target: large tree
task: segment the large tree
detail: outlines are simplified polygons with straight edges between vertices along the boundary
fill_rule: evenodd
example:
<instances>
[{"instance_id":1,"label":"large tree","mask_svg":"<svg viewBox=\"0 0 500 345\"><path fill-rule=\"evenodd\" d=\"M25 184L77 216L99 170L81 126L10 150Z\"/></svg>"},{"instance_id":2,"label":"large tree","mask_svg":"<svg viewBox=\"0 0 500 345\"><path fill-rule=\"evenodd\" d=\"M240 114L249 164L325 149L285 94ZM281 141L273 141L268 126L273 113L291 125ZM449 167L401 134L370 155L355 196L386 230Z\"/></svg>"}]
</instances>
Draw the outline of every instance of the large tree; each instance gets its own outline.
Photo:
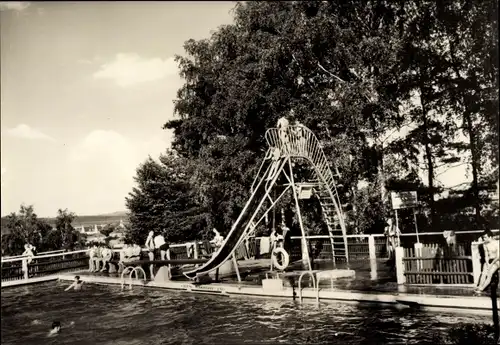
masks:
<instances>
[{"instance_id":1,"label":"large tree","mask_svg":"<svg viewBox=\"0 0 500 345\"><path fill-rule=\"evenodd\" d=\"M250 181L265 150L264 134L266 129L274 126L279 117L293 113L292 117L312 129L319 137L327 154L341 169L346 192L356 189L360 177L374 178L370 173L380 176L381 201L386 201L384 168L376 158L376 169L366 169L362 161L374 151L379 152L379 138L402 123L398 110L398 98L396 60L399 42L396 35L398 24L395 19L398 7L375 1L362 4L356 2L332 3L307 1L303 2L247 2L236 5L234 24L222 27L209 39L197 41L189 40L185 45L187 57L177 57L186 84L179 90L175 106L179 118L164 125L175 132L174 148L183 156L200 161L198 167L206 178L204 185L212 184L219 194L214 200L220 200L220 195L236 201L236 206L216 207L216 211L228 216L220 226L228 228L242 206L242 193L248 193ZM212 164L216 161L238 167L230 177L216 173L223 164ZM342 196L353 200L355 192ZM202 198L209 198L210 192L204 190ZM219 224L221 220L213 219L213 223Z\"/></svg>"},{"instance_id":2,"label":"large tree","mask_svg":"<svg viewBox=\"0 0 500 345\"><path fill-rule=\"evenodd\" d=\"M136 186L126 199L126 204L130 212L129 216L130 224L126 232L128 240L142 245L148 236L149 231L163 234L167 240L172 242L190 240L196 238L204 227L204 214L198 205L198 201L194 195L190 179L192 178L191 165L189 161L176 155L173 151L169 151L165 154L160 156L159 162L150 157L137 169Z\"/></svg>"},{"instance_id":3,"label":"large tree","mask_svg":"<svg viewBox=\"0 0 500 345\"><path fill-rule=\"evenodd\" d=\"M221 27L208 39L187 41L184 46L186 55L177 57L184 82L175 102L176 119L165 123L164 127L175 130L173 148L177 155L170 163L189 166L189 182L183 180L186 195L196 204L177 209L163 204L162 194L146 187L146 181L156 179L167 185L170 178L160 163L148 162L139 169L155 171L149 175L137 172L141 187L135 190L129 207L135 220L135 234L143 233L148 228L161 228L177 212L188 212L187 224L214 226L226 232L240 212L250 192L251 183L266 149L264 132L285 115L301 122L313 130L320 140L328 158L339 167L343 186L341 198L352 204L353 231L373 231L388 209L387 188L417 188L424 193L425 205L434 214L434 195L441 190L436 178L441 170L459 162L453 152L464 148L476 152L494 152L498 118L494 105L498 103L498 96L491 86L496 77L495 69L479 68L490 53L498 55L497 45L490 39L495 33L486 35L488 43L482 44L476 37L490 29L477 30L476 36L467 34L466 28L486 19L488 29L495 23L485 16L488 10L496 9L492 2L446 1L440 4L429 1L397 1L373 0L362 2L354 1L246 2L236 4L234 24ZM481 138L475 133L475 149L457 142L457 117L468 116L466 111L487 124ZM422 169L427 173L428 187L422 187L419 174ZM452 56L450 47L456 41L462 55ZM470 4L474 20L462 13ZM477 99L480 108L465 107L465 98L471 106ZM315 219L313 206L304 218ZM461 17L450 16L461 5ZM175 196L173 186L163 187ZM477 176L477 159L472 159ZM196 210L197 217L190 216L192 210ZM457 79L457 67L462 80ZM454 33L457 24L461 29ZM377 211L370 215L368 209Z\"/></svg>"},{"instance_id":4,"label":"large tree","mask_svg":"<svg viewBox=\"0 0 500 345\"><path fill-rule=\"evenodd\" d=\"M442 30L442 39L447 46L446 55L449 65L450 72L446 81L449 85L446 96L450 105L455 112L457 120L463 133L468 138L468 143L463 147L470 153L467 162L470 166L472 176L471 193L475 210L476 222L480 223L482 205L480 191L484 189L494 189L498 173L498 30L498 2L493 0L475 1L456 0L452 2L443 2L438 8L438 17Z\"/></svg>"}]
</instances>

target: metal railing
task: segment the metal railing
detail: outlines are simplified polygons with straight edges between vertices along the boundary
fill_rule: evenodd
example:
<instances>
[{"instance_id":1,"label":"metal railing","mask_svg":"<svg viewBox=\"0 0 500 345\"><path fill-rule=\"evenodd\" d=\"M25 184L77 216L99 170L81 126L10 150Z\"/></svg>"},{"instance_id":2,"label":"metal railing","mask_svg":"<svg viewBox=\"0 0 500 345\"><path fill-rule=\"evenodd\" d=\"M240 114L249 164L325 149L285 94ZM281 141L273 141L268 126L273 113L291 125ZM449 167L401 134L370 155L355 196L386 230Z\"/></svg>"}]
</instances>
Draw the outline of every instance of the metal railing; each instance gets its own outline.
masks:
<instances>
[{"instance_id":1,"label":"metal railing","mask_svg":"<svg viewBox=\"0 0 500 345\"><path fill-rule=\"evenodd\" d=\"M68 272L88 268L88 249L69 252L45 253L31 257L22 256L1 258L1 282L16 280L35 278L63 272ZM386 247L386 238L382 233L372 235L346 235L351 260L364 260L370 258L370 252L375 253L376 258L386 258L387 254ZM170 245L170 254L172 259L200 258L203 241L198 241L198 246L194 246L194 242ZM260 244L265 237L251 237L248 241L241 244L235 251L237 259L262 257L260 253ZM331 259L330 235L317 235L315 236L307 236L307 240L311 242L312 247L319 241L317 259ZM473 230L471 231L459 231L455 232L458 244L471 244L484 230ZM293 261L300 260L303 254L299 235L292 238L292 244L290 256ZM438 243L443 240L443 232L438 233L420 233L419 238L422 243ZM406 239L414 244L417 234L401 234L402 242ZM116 255L121 249L111 249ZM495 234L499 230L492 230ZM141 251L148 252L147 248ZM410 274L410 266L407 270ZM466 256L471 255L465 252Z\"/></svg>"},{"instance_id":2,"label":"metal railing","mask_svg":"<svg viewBox=\"0 0 500 345\"><path fill-rule=\"evenodd\" d=\"M24 256L17 258L2 258L1 263L1 281L3 282L17 280L36 278L55 274L61 272L68 272L88 267L88 259L87 250L78 250L80 251L67 252L52 254L40 255L29 257Z\"/></svg>"}]
</instances>

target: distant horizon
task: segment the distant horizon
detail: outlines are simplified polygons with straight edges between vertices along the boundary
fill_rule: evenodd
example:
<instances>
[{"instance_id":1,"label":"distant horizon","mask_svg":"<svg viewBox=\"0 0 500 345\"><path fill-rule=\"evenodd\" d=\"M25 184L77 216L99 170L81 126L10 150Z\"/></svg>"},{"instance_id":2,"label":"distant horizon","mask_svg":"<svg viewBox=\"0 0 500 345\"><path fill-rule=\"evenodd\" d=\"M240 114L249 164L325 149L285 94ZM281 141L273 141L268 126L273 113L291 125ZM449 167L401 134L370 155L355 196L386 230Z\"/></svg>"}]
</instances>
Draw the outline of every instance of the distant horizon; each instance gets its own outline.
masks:
<instances>
[{"instance_id":1,"label":"distant horizon","mask_svg":"<svg viewBox=\"0 0 500 345\"><path fill-rule=\"evenodd\" d=\"M77 218L82 217L108 217L117 216L115 217L121 216L125 216L130 212L128 211L116 211L114 212L106 213L86 214L75 214ZM47 216L38 214L35 208L35 214L36 212L38 218L49 219L56 218L57 216L57 212L52 216ZM14 212L9 213L1 216L1 218L5 218ZM15 212L17 214L19 210ZM71 213L71 210L67 210L70 211Z\"/></svg>"}]
</instances>

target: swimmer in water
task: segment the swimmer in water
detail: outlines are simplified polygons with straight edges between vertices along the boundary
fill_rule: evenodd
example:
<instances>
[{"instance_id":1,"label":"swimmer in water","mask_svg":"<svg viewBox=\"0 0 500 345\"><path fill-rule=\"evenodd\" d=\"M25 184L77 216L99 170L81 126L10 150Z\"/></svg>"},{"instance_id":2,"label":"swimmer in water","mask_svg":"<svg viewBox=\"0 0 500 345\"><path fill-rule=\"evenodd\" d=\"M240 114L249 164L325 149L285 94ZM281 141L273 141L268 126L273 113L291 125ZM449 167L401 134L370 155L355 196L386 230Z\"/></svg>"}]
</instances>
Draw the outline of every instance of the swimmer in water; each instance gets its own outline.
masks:
<instances>
[{"instance_id":1,"label":"swimmer in water","mask_svg":"<svg viewBox=\"0 0 500 345\"><path fill-rule=\"evenodd\" d=\"M72 288L77 291L82 289L83 281L81 281L79 276L75 276L75 279L73 283L63 291L67 291L71 289Z\"/></svg>"},{"instance_id":2,"label":"swimmer in water","mask_svg":"<svg viewBox=\"0 0 500 345\"><path fill-rule=\"evenodd\" d=\"M52 324L52 326L48 336L53 336L59 333L61 328L61 325L59 321L54 321Z\"/></svg>"}]
</instances>

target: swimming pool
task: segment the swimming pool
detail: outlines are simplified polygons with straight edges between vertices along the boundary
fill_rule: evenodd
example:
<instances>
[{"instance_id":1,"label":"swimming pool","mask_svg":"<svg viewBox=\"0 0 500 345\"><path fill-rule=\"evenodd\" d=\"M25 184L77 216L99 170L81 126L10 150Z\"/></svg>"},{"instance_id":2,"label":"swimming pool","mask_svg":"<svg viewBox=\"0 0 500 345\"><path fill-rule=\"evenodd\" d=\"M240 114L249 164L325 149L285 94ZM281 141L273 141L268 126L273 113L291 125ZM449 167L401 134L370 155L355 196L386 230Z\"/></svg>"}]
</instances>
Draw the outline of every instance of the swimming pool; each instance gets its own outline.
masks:
<instances>
[{"instance_id":1,"label":"swimming pool","mask_svg":"<svg viewBox=\"0 0 500 345\"><path fill-rule=\"evenodd\" d=\"M1 322L2 344L116 344L120 345L159 344L378 344L431 344L434 334L445 332L455 322L480 323L491 323L491 318L485 317L429 313L410 310L346 304L327 304L318 306L311 304L299 305L287 300L244 298L234 298L186 293L135 287L131 290L121 291L119 286L96 285L87 284L82 291L63 291L69 282L52 282L42 284L12 288L2 290ZM54 338L46 338L51 322L58 320L62 325L62 332Z\"/></svg>"}]
</instances>

